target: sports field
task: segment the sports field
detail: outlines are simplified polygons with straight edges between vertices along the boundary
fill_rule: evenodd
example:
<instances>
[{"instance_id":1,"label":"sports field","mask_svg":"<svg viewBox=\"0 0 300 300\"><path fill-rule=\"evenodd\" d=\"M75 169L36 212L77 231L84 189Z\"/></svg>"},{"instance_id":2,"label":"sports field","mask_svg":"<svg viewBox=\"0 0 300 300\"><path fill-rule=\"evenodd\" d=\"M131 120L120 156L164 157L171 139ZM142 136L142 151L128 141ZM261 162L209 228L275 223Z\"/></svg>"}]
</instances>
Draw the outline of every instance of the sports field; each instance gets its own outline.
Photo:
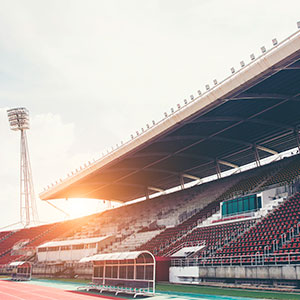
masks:
<instances>
[{"instance_id":1,"label":"sports field","mask_svg":"<svg viewBox=\"0 0 300 300\"><path fill-rule=\"evenodd\" d=\"M34 279L29 282L11 282L13 281L2 279L4 280L0 280L0 299L7 300L52 300L61 300L65 299L76 300L95 300L95 298L102 299L132 299L132 296L122 295L115 296L114 294L107 293L99 294L99 292L88 292L78 291L77 288L84 285L84 283L78 282L72 282L65 280ZM157 294L153 297L138 297L144 299L163 300L167 300L171 299L176 300L200 299L207 300L234 300L261 299L288 299L292 300L296 299L300 299L300 294L292 293L265 292L261 291L252 291L246 290L217 288L197 286L190 286L163 284L157 284Z\"/></svg>"}]
</instances>

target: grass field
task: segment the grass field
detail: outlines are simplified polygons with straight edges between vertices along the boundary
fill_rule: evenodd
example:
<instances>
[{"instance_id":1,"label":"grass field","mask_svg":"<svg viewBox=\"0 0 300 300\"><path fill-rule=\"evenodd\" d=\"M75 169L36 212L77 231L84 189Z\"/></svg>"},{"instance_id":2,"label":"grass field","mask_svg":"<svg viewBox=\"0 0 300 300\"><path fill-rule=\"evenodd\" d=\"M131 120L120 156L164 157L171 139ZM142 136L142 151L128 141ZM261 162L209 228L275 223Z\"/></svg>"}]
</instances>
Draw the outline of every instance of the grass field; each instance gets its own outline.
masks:
<instances>
[{"instance_id":1,"label":"grass field","mask_svg":"<svg viewBox=\"0 0 300 300\"><path fill-rule=\"evenodd\" d=\"M214 295L224 296L241 297L249 298L268 299L277 299L296 300L300 300L300 293L289 293L266 291L260 291L262 290L257 291L241 289L223 288L213 287L199 286L181 285L177 285L165 283L157 284L156 288L158 292L164 292L187 293L195 294Z\"/></svg>"}]
</instances>

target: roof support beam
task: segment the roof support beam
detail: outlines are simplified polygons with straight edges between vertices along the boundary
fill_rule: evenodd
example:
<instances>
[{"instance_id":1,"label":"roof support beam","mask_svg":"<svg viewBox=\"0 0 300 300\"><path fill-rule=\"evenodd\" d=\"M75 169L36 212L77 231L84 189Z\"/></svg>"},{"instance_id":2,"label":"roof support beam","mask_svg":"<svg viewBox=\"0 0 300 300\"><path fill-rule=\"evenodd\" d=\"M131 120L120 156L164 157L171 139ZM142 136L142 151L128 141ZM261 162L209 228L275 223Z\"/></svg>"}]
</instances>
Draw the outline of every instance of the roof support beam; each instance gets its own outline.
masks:
<instances>
[{"instance_id":1,"label":"roof support beam","mask_svg":"<svg viewBox=\"0 0 300 300\"><path fill-rule=\"evenodd\" d=\"M228 100L249 100L254 99L252 100L261 99L276 99L280 100L285 99L289 96L288 95L272 93L261 93L257 94L253 93L242 93L244 94L240 94L239 96L227 99Z\"/></svg>"},{"instance_id":2,"label":"roof support beam","mask_svg":"<svg viewBox=\"0 0 300 300\"><path fill-rule=\"evenodd\" d=\"M215 117L203 117L199 119L197 119L191 122L192 123L212 122L244 122L255 123L265 125L282 128L285 129L289 130L293 130L293 127L283 123L270 121L269 120L253 118L243 118L235 117L217 116Z\"/></svg>"},{"instance_id":3,"label":"roof support beam","mask_svg":"<svg viewBox=\"0 0 300 300\"><path fill-rule=\"evenodd\" d=\"M177 135L179 136L172 136L166 137L161 141L166 142L172 141L187 140L196 140L207 139L208 137L209 136L197 135L187 135L183 136ZM215 136L214 137L210 137L209 139L218 141L232 143L239 144L247 146L251 145L251 143L241 140ZM203 157L213 159L207 156L203 156Z\"/></svg>"},{"instance_id":4,"label":"roof support beam","mask_svg":"<svg viewBox=\"0 0 300 300\"><path fill-rule=\"evenodd\" d=\"M162 189L157 187L149 186L148 185L147 189L150 190L158 192L165 193L165 190Z\"/></svg>"},{"instance_id":5,"label":"roof support beam","mask_svg":"<svg viewBox=\"0 0 300 300\"><path fill-rule=\"evenodd\" d=\"M273 155L278 155L278 152L274 150L270 149L260 145L256 145L256 148L262 151L269 153Z\"/></svg>"},{"instance_id":6,"label":"roof support beam","mask_svg":"<svg viewBox=\"0 0 300 300\"><path fill-rule=\"evenodd\" d=\"M222 160L218 160L218 163L232 168L239 168L239 166L235 164Z\"/></svg>"},{"instance_id":7,"label":"roof support beam","mask_svg":"<svg viewBox=\"0 0 300 300\"><path fill-rule=\"evenodd\" d=\"M178 172L170 171L165 169L155 168L148 168L144 171L154 172L165 173L173 175L178 175ZM104 172L110 173L111 172L130 171L134 171L139 170L139 168L135 168L126 167L122 168L118 168L110 169Z\"/></svg>"},{"instance_id":8,"label":"roof support beam","mask_svg":"<svg viewBox=\"0 0 300 300\"><path fill-rule=\"evenodd\" d=\"M188 174L184 173L186 174L182 174L182 177L188 178L194 180L196 180L200 182L203 180L201 178L193 175Z\"/></svg>"}]
</instances>

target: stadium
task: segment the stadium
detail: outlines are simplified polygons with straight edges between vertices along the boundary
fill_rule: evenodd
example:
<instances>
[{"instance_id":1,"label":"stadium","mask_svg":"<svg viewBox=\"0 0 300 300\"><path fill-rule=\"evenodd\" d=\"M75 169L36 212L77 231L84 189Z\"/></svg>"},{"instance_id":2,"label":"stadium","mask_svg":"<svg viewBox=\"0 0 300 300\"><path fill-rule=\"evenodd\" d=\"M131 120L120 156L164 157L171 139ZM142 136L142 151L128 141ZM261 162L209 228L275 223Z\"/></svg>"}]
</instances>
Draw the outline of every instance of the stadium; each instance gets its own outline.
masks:
<instances>
[{"instance_id":1,"label":"stadium","mask_svg":"<svg viewBox=\"0 0 300 300\"><path fill-rule=\"evenodd\" d=\"M0 299L129 299L133 298L166 299L243 299L253 298L286 299L300 299L300 65L300 29L279 43L275 38L271 49L261 48L260 56L251 55L251 60L247 65L242 61L238 70L232 69L229 77L210 86L177 106L159 122L153 122L98 160L90 163L40 192L40 200L50 202L55 199L85 198L85 204L91 199L119 202L119 207L79 218L31 227L30 215L35 216L34 204L24 203L26 219L23 229L0 231L0 261L1 269ZM27 112L23 107L8 111L12 130L28 130ZM26 173L24 183L31 176Z\"/></svg>"}]
</instances>

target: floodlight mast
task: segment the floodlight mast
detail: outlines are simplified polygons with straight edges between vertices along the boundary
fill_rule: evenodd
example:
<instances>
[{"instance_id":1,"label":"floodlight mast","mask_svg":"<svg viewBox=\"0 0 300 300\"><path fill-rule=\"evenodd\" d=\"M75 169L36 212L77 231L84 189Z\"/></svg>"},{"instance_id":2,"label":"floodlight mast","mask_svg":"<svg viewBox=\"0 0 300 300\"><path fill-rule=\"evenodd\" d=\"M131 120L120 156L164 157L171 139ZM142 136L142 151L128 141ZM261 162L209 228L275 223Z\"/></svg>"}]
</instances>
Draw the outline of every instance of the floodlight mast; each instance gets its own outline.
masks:
<instances>
[{"instance_id":1,"label":"floodlight mast","mask_svg":"<svg viewBox=\"0 0 300 300\"><path fill-rule=\"evenodd\" d=\"M10 129L14 131L21 131L20 156L20 220L24 227L27 227L31 225L38 224L39 222L33 183L31 167L29 153L26 132L30 127L29 124L29 113L27 109L23 107L19 108L15 108L7 110Z\"/></svg>"}]
</instances>

